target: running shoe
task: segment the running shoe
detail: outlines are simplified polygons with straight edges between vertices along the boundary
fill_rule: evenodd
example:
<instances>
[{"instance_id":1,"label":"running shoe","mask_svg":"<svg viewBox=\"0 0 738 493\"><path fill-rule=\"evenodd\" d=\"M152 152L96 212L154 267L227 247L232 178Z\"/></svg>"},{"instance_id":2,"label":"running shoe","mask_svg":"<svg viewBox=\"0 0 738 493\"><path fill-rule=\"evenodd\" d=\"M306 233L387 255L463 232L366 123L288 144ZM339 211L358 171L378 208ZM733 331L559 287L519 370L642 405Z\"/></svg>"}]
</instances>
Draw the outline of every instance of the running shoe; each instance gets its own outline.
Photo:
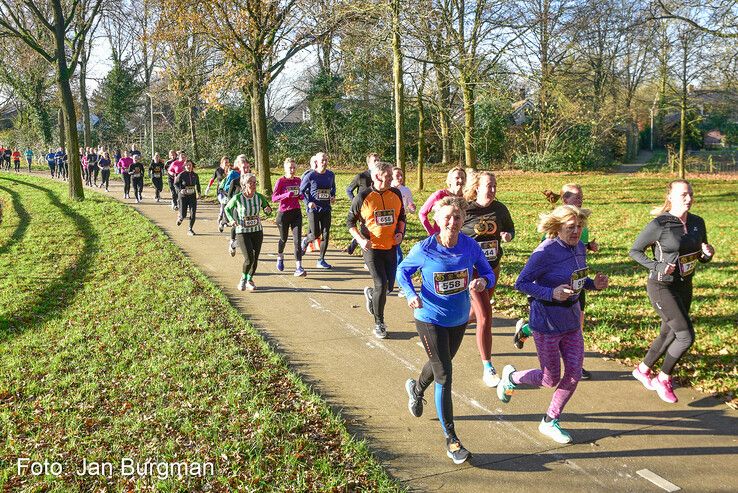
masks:
<instances>
[{"instance_id":1,"label":"running shoe","mask_svg":"<svg viewBox=\"0 0 738 493\"><path fill-rule=\"evenodd\" d=\"M237 289L241 291L244 291L246 288L246 284L247 282L245 278L241 278L241 279L238 284Z\"/></svg>"},{"instance_id":2,"label":"running shoe","mask_svg":"<svg viewBox=\"0 0 738 493\"><path fill-rule=\"evenodd\" d=\"M581 380L591 380L592 376L591 372L583 368L582 369Z\"/></svg>"},{"instance_id":3,"label":"running shoe","mask_svg":"<svg viewBox=\"0 0 738 493\"><path fill-rule=\"evenodd\" d=\"M422 396L418 396L415 392L416 381L413 379L408 379L405 384L405 388L408 395L408 408L411 414L415 417L421 417L423 413L423 408L425 400Z\"/></svg>"},{"instance_id":4,"label":"running shoe","mask_svg":"<svg viewBox=\"0 0 738 493\"><path fill-rule=\"evenodd\" d=\"M293 276L296 277L302 277L306 276L306 272L302 267L298 267L294 272Z\"/></svg>"},{"instance_id":5,"label":"running shoe","mask_svg":"<svg viewBox=\"0 0 738 493\"><path fill-rule=\"evenodd\" d=\"M379 339L384 339L387 337L387 333L386 326L384 323L380 323L375 325L374 332L374 336Z\"/></svg>"},{"instance_id":6,"label":"running shoe","mask_svg":"<svg viewBox=\"0 0 738 493\"><path fill-rule=\"evenodd\" d=\"M307 241L307 237L304 237L301 241L301 251L303 256L306 254L308 245L310 243Z\"/></svg>"},{"instance_id":7,"label":"running shoe","mask_svg":"<svg viewBox=\"0 0 738 493\"><path fill-rule=\"evenodd\" d=\"M183 221L183 219L182 218L178 218L175 225L180 226Z\"/></svg>"},{"instance_id":8,"label":"running shoe","mask_svg":"<svg viewBox=\"0 0 738 493\"><path fill-rule=\"evenodd\" d=\"M572 438L569 433L561 428L558 419L554 419L547 423L543 417L538 428L540 433L544 434L558 443L565 444L572 442Z\"/></svg>"},{"instance_id":9,"label":"running shoe","mask_svg":"<svg viewBox=\"0 0 738 493\"><path fill-rule=\"evenodd\" d=\"M284 262L283 258L278 258L276 268L277 266L277 270L281 272L284 271Z\"/></svg>"},{"instance_id":10,"label":"running shoe","mask_svg":"<svg viewBox=\"0 0 738 493\"><path fill-rule=\"evenodd\" d=\"M219 232L223 233L222 232L224 231L224 224L222 223L220 223L218 227Z\"/></svg>"},{"instance_id":11,"label":"running shoe","mask_svg":"<svg viewBox=\"0 0 738 493\"><path fill-rule=\"evenodd\" d=\"M454 437L455 438L447 438L446 443L447 455L454 463L458 465L463 463L468 460L471 456L471 454L468 450L464 448L459 439Z\"/></svg>"},{"instance_id":12,"label":"running shoe","mask_svg":"<svg viewBox=\"0 0 738 493\"><path fill-rule=\"evenodd\" d=\"M498 386L500 379L496 372L495 367L484 368L483 375L483 381L487 387L493 388Z\"/></svg>"},{"instance_id":13,"label":"running shoe","mask_svg":"<svg viewBox=\"0 0 738 493\"><path fill-rule=\"evenodd\" d=\"M188 230L188 235L190 236L194 236L197 234L191 229Z\"/></svg>"},{"instance_id":14,"label":"running shoe","mask_svg":"<svg viewBox=\"0 0 738 493\"><path fill-rule=\"evenodd\" d=\"M671 403L676 403L678 400L677 396L673 393L672 378L670 377L666 380L662 380L657 376L652 379L651 383L658 395L664 402Z\"/></svg>"},{"instance_id":15,"label":"running shoe","mask_svg":"<svg viewBox=\"0 0 738 493\"><path fill-rule=\"evenodd\" d=\"M231 257L235 257L236 253L236 247L235 242L231 241L229 243L228 251Z\"/></svg>"},{"instance_id":16,"label":"running shoe","mask_svg":"<svg viewBox=\"0 0 738 493\"><path fill-rule=\"evenodd\" d=\"M253 291L257 288L252 280L248 280L245 285L245 289L249 291Z\"/></svg>"},{"instance_id":17,"label":"running shoe","mask_svg":"<svg viewBox=\"0 0 738 493\"><path fill-rule=\"evenodd\" d=\"M158 203L160 202L160 198L157 197L156 200L157 204Z\"/></svg>"},{"instance_id":18,"label":"running shoe","mask_svg":"<svg viewBox=\"0 0 738 493\"><path fill-rule=\"evenodd\" d=\"M317 261L316 266L317 268L326 269L331 269L332 267L331 265L327 263L324 259L321 259Z\"/></svg>"},{"instance_id":19,"label":"running shoe","mask_svg":"<svg viewBox=\"0 0 738 493\"><path fill-rule=\"evenodd\" d=\"M176 210L176 205L174 201L171 201L171 206L172 210Z\"/></svg>"},{"instance_id":20,"label":"running shoe","mask_svg":"<svg viewBox=\"0 0 738 493\"><path fill-rule=\"evenodd\" d=\"M522 350L524 346L524 344L528 337L522 331L522 327L525 325L526 321L522 318L517 321L516 326L514 337L514 345L517 349Z\"/></svg>"},{"instance_id":21,"label":"running shoe","mask_svg":"<svg viewBox=\"0 0 738 493\"><path fill-rule=\"evenodd\" d=\"M373 297L373 288L368 286L364 288L364 294L366 302L365 306L368 313L373 316L374 315L373 310L373 305L372 301Z\"/></svg>"},{"instance_id":22,"label":"running shoe","mask_svg":"<svg viewBox=\"0 0 738 493\"><path fill-rule=\"evenodd\" d=\"M400 298L406 298L406 294L403 289L400 288L398 291L397 296Z\"/></svg>"},{"instance_id":23,"label":"running shoe","mask_svg":"<svg viewBox=\"0 0 738 493\"><path fill-rule=\"evenodd\" d=\"M518 387L511 381L511 374L516 371L514 366L510 365L506 365L503 369L502 376L497 386L497 394L499 399L504 403L508 403L510 400L514 391Z\"/></svg>"},{"instance_id":24,"label":"running shoe","mask_svg":"<svg viewBox=\"0 0 738 493\"><path fill-rule=\"evenodd\" d=\"M648 390L656 390L652 384L652 373L649 367L645 373L641 372L638 366L632 371L633 377L643 384L644 387Z\"/></svg>"}]
</instances>

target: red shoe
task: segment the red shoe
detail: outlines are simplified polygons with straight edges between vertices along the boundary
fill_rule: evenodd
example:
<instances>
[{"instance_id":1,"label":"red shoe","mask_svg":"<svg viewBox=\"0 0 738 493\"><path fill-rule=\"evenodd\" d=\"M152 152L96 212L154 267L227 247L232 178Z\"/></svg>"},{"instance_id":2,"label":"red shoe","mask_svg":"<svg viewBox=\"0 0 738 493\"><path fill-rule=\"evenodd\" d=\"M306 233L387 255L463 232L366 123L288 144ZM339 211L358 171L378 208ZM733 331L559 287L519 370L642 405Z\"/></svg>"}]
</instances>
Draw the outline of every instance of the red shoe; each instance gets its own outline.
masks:
<instances>
[{"instance_id":1,"label":"red shoe","mask_svg":"<svg viewBox=\"0 0 738 493\"><path fill-rule=\"evenodd\" d=\"M670 376L667 380L662 380L658 377L656 377L651 380L652 385L661 399L668 403L676 403L678 400L677 396L674 394L672 384L672 379Z\"/></svg>"}]
</instances>

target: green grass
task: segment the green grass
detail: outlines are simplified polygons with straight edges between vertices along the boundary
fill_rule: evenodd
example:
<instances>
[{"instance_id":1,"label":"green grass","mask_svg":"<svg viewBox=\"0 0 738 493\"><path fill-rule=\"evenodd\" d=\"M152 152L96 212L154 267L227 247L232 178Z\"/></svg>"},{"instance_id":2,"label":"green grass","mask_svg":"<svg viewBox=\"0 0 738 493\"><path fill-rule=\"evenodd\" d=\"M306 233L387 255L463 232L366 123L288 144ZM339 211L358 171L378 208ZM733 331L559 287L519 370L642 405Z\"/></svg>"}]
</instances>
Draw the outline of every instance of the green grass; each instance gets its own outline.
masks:
<instances>
[{"instance_id":1,"label":"green grass","mask_svg":"<svg viewBox=\"0 0 738 493\"><path fill-rule=\"evenodd\" d=\"M541 238L535 225L539 213L550 210L542 191L546 189L559 190L563 183L578 182L584 187L585 205L593 211L590 221L590 237L599 243L601 252L589 255L588 262L593 271L601 271L610 276L610 288L605 292L589 294L585 330L586 347L631 365L637 363L645 354L659 327L659 320L648 300L645 290L647 271L628 257L628 252L637 235L650 219L649 212L652 207L663 203L666 183L672 178L666 175L570 174L503 172L497 174L499 200L508 206L516 226L516 238L505 246L500 285L497 291L495 309L496 315L513 318L527 317L526 297L512 289L516 276ZM722 176L711 178L704 176L692 180L696 196L692 212L703 217L708 229L708 238L717 251L712 263L700 265L695 276L692 316L695 322L696 342L678 366L675 376L683 385L690 385L709 393L718 393L737 404L738 372L738 251L738 176ZM343 192L354 172L337 171L339 198L335 206L332 235L335 249L347 245L350 237L344 225L349 203ZM420 207L430 193L443 186L446 174L436 171L426 174L426 193L415 190L415 174L409 171L407 182L413 191L416 204ZM426 236L415 214L409 216L407 241L402 246L406 251L418 240ZM510 341L498 340L504 349Z\"/></svg>"},{"instance_id":2,"label":"green grass","mask_svg":"<svg viewBox=\"0 0 738 493\"><path fill-rule=\"evenodd\" d=\"M4 438L0 451L0 489L7 491L109 491L155 489L160 491L349 490L400 490L365 448L349 436L342 421L285 366L227 300L158 229L131 208L94 193L82 203L69 203L65 183L3 173L0 177L0 196L6 207L0 231L0 423ZM74 473L83 459L118 462L124 457L162 461L214 462L215 476L161 479L154 477L77 477ZM17 457L61 462L65 468L61 477L16 475Z\"/></svg>"}]
</instances>

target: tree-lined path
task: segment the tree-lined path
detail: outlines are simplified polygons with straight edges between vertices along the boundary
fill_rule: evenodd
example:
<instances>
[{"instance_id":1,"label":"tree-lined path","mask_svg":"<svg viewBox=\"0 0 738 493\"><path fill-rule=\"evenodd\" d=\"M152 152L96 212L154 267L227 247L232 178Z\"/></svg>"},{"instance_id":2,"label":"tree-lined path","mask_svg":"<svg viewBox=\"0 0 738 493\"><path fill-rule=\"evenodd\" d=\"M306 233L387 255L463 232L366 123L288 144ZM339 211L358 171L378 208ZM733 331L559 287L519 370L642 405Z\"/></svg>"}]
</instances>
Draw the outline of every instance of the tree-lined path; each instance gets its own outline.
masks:
<instances>
[{"instance_id":1,"label":"tree-lined path","mask_svg":"<svg viewBox=\"0 0 738 493\"><path fill-rule=\"evenodd\" d=\"M469 463L456 467L446 458L440 429L430 392L423 417L414 419L407 411L407 397L403 385L406 379L417 374L425 358L417 338L410 310L403 299L389 298L387 308L388 339L379 342L372 335L372 320L365 310L362 289L370 281L360 259L329 250L330 272L314 269L314 254L306 257L307 278L294 278L291 273L291 256L285 257L288 268L283 274L275 269L276 227L265 227L265 243L255 281L259 289L251 294L236 291L242 259L228 257L226 236L217 232L215 205L200 203L195 237L188 236L186 226L175 226L175 217L168 204L146 201L133 207L158 225L228 296L231 300L286 357L295 369L344 416L351 430L364 438L390 472L413 491L539 491L544 488L553 491L669 491L669 483L688 491L735 491L738 487L738 414L721 402L690 389L679 389L680 403L669 406L648 393L629 375L631 369L588 352L586 366L593 374L593 381L582 381L563 418L576 443L561 447L538 433L537 424L550 399L551 391L517 391L511 402L503 407L493 390L483 386L472 328L454 361L455 414L458 434L473 455ZM499 371L506 363L522 368L537 366L532 340L519 352L512 345L513 320L494 319L493 360ZM121 185L115 181L110 190L118 197ZM335 218L336 227L342 227L342 218Z\"/></svg>"}]
</instances>

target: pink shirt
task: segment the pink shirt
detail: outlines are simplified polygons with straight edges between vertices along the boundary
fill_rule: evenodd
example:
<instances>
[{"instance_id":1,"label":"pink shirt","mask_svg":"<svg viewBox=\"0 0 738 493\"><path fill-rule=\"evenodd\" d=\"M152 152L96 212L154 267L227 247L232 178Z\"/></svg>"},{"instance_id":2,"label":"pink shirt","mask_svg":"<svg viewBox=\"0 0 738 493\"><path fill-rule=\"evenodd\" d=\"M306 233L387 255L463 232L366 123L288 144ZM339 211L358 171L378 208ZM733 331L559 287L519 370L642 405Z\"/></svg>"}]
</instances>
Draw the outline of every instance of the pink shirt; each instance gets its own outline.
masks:
<instances>
[{"instance_id":1,"label":"pink shirt","mask_svg":"<svg viewBox=\"0 0 738 493\"><path fill-rule=\"evenodd\" d=\"M284 177L279 178L275 186L272 197L272 202L279 202L279 212L284 212L300 208L300 201L304 196L298 192L301 182L301 178L294 176L291 178Z\"/></svg>"},{"instance_id":2,"label":"pink shirt","mask_svg":"<svg viewBox=\"0 0 738 493\"><path fill-rule=\"evenodd\" d=\"M431 236L436 233L440 232L440 229L435 222L431 223L428 216L436 202L452 194L447 189L443 189L437 191L430 195L419 211L418 216L424 228L430 237Z\"/></svg>"},{"instance_id":3,"label":"pink shirt","mask_svg":"<svg viewBox=\"0 0 738 493\"><path fill-rule=\"evenodd\" d=\"M130 157L122 157L119 161L117 165L120 170L125 173L127 173L130 166L133 162L133 159Z\"/></svg>"},{"instance_id":4,"label":"pink shirt","mask_svg":"<svg viewBox=\"0 0 738 493\"><path fill-rule=\"evenodd\" d=\"M174 176L175 176L184 171L184 167L185 161L176 160L169 166L168 171L169 175Z\"/></svg>"}]
</instances>

